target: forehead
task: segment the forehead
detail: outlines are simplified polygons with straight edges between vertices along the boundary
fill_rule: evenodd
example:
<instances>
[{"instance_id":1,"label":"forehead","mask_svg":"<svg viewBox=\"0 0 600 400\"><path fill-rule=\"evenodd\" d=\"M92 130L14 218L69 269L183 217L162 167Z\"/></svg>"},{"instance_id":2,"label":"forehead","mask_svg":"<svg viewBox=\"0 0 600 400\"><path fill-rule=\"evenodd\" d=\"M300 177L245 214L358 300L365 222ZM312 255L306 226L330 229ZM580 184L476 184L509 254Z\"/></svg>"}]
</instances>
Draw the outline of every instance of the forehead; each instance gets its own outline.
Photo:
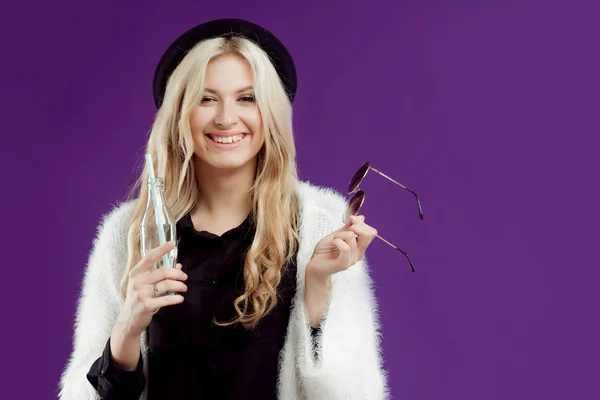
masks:
<instances>
[{"instance_id":1,"label":"forehead","mask_svg":"<svg viewBox=\"0 0 600 400\"><path fill-rule=\"evenodd\" d=\"M232 53L219 56L212 59L208 64L205 77L205 84L207 88L222 90L237 90L242 86L247 86L252 85L253 80L251 68L247 60L238 54Z\"/></svg>"}]
</instances>

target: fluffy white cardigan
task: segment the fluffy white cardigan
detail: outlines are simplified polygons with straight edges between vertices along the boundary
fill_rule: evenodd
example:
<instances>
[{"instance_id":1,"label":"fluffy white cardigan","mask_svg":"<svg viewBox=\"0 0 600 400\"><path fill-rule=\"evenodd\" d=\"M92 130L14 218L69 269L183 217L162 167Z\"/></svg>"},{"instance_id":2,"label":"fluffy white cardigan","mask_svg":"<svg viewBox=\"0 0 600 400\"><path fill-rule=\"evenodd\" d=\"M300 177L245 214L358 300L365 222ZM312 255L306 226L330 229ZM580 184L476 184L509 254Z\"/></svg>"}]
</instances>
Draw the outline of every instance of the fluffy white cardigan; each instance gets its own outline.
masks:
<instances>
[{"instance_id":1,"label":"fluffy white cardigan","mask_svg":"<svg viewBox=\"0 0 600 400\"><path fill-rule=\"evenodd\" d=\"M346 271L335 274L332 278L332 291L328 311L321 325L321 333L316 339L319 343L319 358L314 358L307 312L304 303L305 268L318 241L343 225L342 217L347 205L344 197L330 189L316 186L302 181L299 188L301 202L300 243L297 259L297 287L284 347L280 355L279 365L278 398L283 400L360 399L376 400L388 398L387 380L382 364L377 307L365 257ZM99 227L84 275L74 323L73 349L59 382L59 398L65 400L94 400L100 398L86 378L86 374L93 363L102 353L124 300L119 290L119 282L126 264L127 248L126 238L129 222L135 205L133 200L118 205L104 217ZM147 355L146 338L143 334L141 340L145 374L147 374ZM147 396L147 385L140 399L145 400Z\"/></svg>"}]
</instances>

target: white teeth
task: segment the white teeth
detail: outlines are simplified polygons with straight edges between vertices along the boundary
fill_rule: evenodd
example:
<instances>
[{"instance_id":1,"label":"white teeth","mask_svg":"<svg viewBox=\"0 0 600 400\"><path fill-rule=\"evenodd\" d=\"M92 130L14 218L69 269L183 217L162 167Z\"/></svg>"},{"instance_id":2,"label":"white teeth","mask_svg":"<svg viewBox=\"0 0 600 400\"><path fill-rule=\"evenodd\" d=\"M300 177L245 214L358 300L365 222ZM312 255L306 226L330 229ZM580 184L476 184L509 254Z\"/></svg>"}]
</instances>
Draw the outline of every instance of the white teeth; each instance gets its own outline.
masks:
<instances>
[{"instance_id":1,"label":"white teeth","mask_svg":"<svg viewBox=\"0 0 600 400\"><path fill-rule=\"evenodd\" d=\"M242 140L243 136L242 135L226 137L217 136L213 136L211 135L212 140L218 143L225 143L225 144L238 142L238 141Z\"/></svg>"}]
</instances>

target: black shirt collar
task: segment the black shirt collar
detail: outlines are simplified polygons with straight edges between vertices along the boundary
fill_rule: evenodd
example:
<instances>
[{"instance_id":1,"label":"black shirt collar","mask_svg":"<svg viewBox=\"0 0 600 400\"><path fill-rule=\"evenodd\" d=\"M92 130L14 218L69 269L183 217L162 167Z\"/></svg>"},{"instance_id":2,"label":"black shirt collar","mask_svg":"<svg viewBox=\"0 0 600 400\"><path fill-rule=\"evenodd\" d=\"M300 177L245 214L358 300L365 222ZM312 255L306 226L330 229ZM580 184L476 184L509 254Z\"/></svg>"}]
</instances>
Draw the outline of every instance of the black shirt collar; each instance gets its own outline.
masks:
<instances>
[{"instance_id":1,"label":"black shirt collar","mask_svg":"<svg viewBox=\"0 0 600 400\"><path fill-rule=\"evenodd\" d=\"M207 231L197 231L194 226L191 217L191 209L177 222L177 231L180 232L194 233L198 235L211 238L219 236ZM242 223L238 226L226 232L221 236L235 235L239 233L247 233L253 230L252 213L250 213Z\"/></svg>"}]
</instances>

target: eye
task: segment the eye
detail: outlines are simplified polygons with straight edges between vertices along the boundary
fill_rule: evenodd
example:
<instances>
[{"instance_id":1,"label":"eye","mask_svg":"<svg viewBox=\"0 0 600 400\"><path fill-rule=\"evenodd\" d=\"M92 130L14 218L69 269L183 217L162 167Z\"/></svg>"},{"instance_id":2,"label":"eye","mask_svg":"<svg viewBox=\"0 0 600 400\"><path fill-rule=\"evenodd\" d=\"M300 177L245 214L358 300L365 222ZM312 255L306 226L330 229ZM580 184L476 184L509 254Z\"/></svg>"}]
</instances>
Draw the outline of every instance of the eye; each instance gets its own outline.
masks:
<instances>
[{"instance_id":1,"label":"eye","mask_svg":"<svg viewBox=\"0 0 600 400\"><path fill-rule=\"evenodd\" d=\"M203 97L201 101L203 103L213 101L217 101L213 98L209 97Z\"/></svg>"},{"instance_id":2,"label":"eye","mask_svg":"<svg viewBox=\"0 0 600 400\"><path fill-rule=\"evenodd\" d=\"M253 102L255 101L255 97L252 95L245 95L240 98L241 101L246 102Z\"/></svg>"}]
</instances>

